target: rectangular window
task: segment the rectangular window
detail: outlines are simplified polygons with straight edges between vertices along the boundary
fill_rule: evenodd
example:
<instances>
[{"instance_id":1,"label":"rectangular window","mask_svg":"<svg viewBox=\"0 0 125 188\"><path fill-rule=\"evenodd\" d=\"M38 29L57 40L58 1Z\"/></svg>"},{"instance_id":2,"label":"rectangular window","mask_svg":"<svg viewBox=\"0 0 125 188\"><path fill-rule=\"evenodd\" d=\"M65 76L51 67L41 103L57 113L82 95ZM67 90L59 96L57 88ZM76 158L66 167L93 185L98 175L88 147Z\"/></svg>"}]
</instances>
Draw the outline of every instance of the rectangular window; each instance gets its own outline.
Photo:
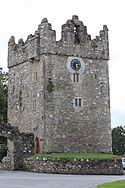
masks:
<instances>
[{"instance_id":1,"label":"rectangular window","mask_svg":"<svg viewBox=\"0 0 125 188\"><path fill-rule=\"evenodd\" d=\"M79 98L79 106L81 106L81 98Z\"/></svg>"},{"instance_id":2,"label":"rectangular window","mask_svg":"<svg viewBox=\"0 0 125 188\"><path fill-rule=\"evenodd\" d=\"M36 99L34 99L33 102L33 109L36 109Z\"/></svg>"},{"instance_id":3,"label":"rectangular window","mask_svg":"<svg viewBox=\"0 0 125 188\"><path fill-rule=\"evenodd\" d=\"M78 106L78 99L75 98L75 106Z\"/></svg>"},{"instance_id":4,"label":"rectangular window","mask_svg":"<svg viewBox=\"0 0 125 188\"><path fill-rule=\"evenodd\" d=\"M79 74L77 72L76 77L76 82L79 82Z\"/></svg>"},{"instance_id":5,"label":"rectangular window","mask_svg":"<svg viewBox=\"0 0 125 188\"><path fill-rule=\"evenodd\" d=\"M34 74L35 77L35 80L37 80L37 72L35 72L35 76Z\"/></svg>"},{"instance_id":6,"label":"rectangular window","mask_svg":"<svg viewBox=\"0 0 125 188\"><path fill-rule=\"evenodd\" d=\"M74 73L73 76L73 82L79 82L79 73Z\"/></svg>"},{"instance_id":7,"label":"rectangular window","mask_svg":"<svg viewBox=\"0 0 125 188\"><path fill-rule=\"evenodd\" d=\"M74 105L77 107L81 107L82 105L82 99L80 98L75 98L74 101Z\"/></svg>"},{"instance_id":8,"label":"rectangular window","mask_svg":"<svg viewBox=\"0 0 125 188\"><path fill-rule=\"evenodd\" d=\"M73 82L75 82L75 74L73 74Z\"/></svg>"},{"instance_id":9,"label":"rectangular window","mask_svg":"<svg viewBox=\"0 0 125 188\"><path fill-rule=\"evenodd\" d=\"M38 78L37 72L34 72L33 75L33 81L37 81L37 76Z\"/></svg>"}]
</instances>

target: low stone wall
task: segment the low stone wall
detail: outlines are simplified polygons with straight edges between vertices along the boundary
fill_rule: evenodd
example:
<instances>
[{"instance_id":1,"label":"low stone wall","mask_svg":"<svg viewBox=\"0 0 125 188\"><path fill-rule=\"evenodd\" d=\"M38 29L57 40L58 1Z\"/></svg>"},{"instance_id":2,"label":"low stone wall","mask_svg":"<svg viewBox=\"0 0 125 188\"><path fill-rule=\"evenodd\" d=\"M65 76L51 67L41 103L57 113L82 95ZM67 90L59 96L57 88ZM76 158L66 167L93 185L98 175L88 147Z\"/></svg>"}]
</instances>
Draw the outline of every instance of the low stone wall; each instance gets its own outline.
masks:
<instances>
[{"instance_id":1,"label":"low stone wall","mask_svg":"<svg viewBox=\"0 0 125 188\"><path fill-rule=\"evenodd\" d=\"M28 159L24 159L24 170L29 171L35 172L50 173L67 174L71 174L96 175L122 175L123 173L123 171L121 159L60 159L42 158L44 159L36 158L37 159L31 158L26 158Z\"/></svg>"}]
</instances>

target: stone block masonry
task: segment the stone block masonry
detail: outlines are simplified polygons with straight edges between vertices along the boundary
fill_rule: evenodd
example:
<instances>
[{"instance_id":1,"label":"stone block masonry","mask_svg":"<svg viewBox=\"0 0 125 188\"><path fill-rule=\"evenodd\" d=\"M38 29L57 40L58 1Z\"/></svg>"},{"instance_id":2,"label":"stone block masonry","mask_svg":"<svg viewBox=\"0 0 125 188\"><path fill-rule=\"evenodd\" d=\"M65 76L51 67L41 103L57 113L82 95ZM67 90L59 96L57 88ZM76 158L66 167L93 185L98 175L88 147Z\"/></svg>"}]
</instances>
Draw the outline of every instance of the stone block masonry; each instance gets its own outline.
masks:
<instances>
[{"instance_id":1,"label":"stone block masonry","mask_svg":"<svg viewBox=\"0 0 125 188\"><path fill-rule=\"evenodd\" d=\"M24 160L24 170L35 172L49 173L66 174L73 174L92 175L123 175L123 169L121 159L57 159L45 158L41 159L39 158L35 159L31 158L28 158Z\"/></svg>"},{"instance_id":2,"label":"stone block masonry","mask_svg":"<svg viewBox=\"0 0 125 188\"><path fill-rule=\"evenodd\" d=\"M34 153L34 138L33 134L20 133L17 127L13 127L9 124L6 124L0 123L0 137L2 137L6 138L7 142L7 156L4 157L0 162L0 170L18 170L23 168L23 157L29 156L30 155Z\"/></svg>"},{"instance_id":3,"label":"stone block masonry","mask_svg":"<svg viewBox=\"0 0 125 188\"><path fill-rule=\"evenodd\" d=\"M108 153L112 152L111 134L110 111L109 73L108 72L109 48L108 33L108 29L106 25L104 25L98 36L93 40L87 32L87 27L79 20L78 16L74 16L70 19L62 26L61 37L60 41L56 41L56 33L46 18L44 18L36 31L34 35L29 35L26 41L24 43L23 39L19 39L18 44L15 43L15 39L12 35L8 43L8 66L9 70L8 93L8 119L12 126L17 126L21 132L32 133L35 135L35 148L36 153L43 152L85 152Z\"/></svg>"}]
</instances>

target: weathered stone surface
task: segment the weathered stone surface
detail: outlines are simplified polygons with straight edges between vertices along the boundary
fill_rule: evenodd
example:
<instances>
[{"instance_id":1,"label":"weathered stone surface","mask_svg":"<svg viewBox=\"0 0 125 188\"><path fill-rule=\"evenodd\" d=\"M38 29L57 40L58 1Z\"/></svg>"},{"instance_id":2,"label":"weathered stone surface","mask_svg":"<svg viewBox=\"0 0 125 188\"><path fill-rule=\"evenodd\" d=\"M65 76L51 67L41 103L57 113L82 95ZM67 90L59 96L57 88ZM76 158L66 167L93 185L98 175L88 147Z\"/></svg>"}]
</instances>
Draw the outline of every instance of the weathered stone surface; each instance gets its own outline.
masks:
<instances>
[{"instance_id":1,"label":"weathered stone surface","mask_svg":"<svg viewBox=\"0 0 125 188\"><path fill-rule=\"evenodd\" d=\"M73 174L81 174L88 175L86 174L97 175L122 175L123 173L123 171L121 159L52 159L48 158L38 159L28 158L24 160L24 170L36 172L48 173Z\"/></svg>"},{"instance_id":2,"label":"weathered stone surface","mask_svg":"<svg viewBox=\"0 0 125 188\"><path fill-rule=\"evenodd\" d=\"M13 127L8 124L4 124L0 123L0 136L7 138L7 156L4 157L0 163L0 170L13 170L22 169L23 165L23 157L30 155L34 153L34 138L33 134L20 133L17 127Z\"/></svg>"},{"instance_id":3,"label":"weathered stone surface","mask_svg":"<svg viewBox=\"0 0 125 188\"><path fill-rule=\"evenodd\" d=\"M108 31L107 26L104 25L99 35L95 39L91 39L91 35L88 35L86 26L79 20L77 16L73 16L72 20L68 20L62 27L62 36L60 41L56 41L56 34L47 19L43 19L34 35L29 35L25 43L20 39L17 45L13 36L11 37L8 44L8 65L9 69L8 106L8 121L14 126L18 126L19 130L25 132L33 132L37 141L35 144L38 152L103 152L108 153L112 151L111 135L110 112L109 80L108 69L109 50L108 41ZM80 70L76 71L72 69L69 59L71 58L79 60L82 64ZM75 106L76 101L82 104L79 106Z\"/></svg>"}]
</instances>

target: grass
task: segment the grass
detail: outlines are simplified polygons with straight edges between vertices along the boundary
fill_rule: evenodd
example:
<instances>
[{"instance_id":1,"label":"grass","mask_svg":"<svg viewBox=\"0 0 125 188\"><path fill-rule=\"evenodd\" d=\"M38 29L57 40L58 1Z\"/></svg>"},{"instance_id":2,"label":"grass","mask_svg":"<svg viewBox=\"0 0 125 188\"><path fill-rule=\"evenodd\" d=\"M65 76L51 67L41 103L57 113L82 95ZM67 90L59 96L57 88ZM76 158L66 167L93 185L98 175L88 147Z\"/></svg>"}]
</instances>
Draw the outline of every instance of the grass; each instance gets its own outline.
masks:
<instances>
[{"instance_id":1,"label":"grass","mask_svg":"<svg viewBox=\"0 0 125 188\"><path fill-rule=\"evenodd\" d=\"M97 188L125 188L125 180L121 181L118 181L104 184L97 186Z\"/></svg>"},{"instance_id":2,"label":"grass","mask_svg":"<svg viewBox=\"0 0 125 188\"><path fill-rule=\"evenodd\" d=\"M35 154L30 157L34 158L38 158L36 157L41 158L76 158L80 159L82 158L89 159L87 158L96 159L109 159L120 158L119 156L111 154L107 154L93 153L49 153L47 154L43 153L41 154Z\"/></svg>"}]
</instances>

